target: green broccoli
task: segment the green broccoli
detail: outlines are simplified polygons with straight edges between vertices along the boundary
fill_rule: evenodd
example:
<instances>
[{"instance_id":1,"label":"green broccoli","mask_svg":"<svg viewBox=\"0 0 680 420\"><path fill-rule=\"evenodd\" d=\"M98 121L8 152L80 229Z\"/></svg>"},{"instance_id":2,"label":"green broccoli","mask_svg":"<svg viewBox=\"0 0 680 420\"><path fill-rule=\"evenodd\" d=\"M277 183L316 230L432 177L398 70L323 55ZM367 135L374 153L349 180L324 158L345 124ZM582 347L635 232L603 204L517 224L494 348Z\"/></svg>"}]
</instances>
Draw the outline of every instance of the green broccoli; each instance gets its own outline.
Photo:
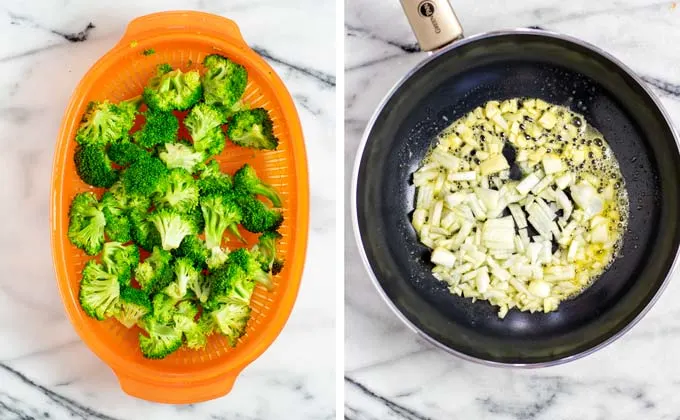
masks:
<instances>
[{"instance_id":1,"label":"green broccoli","mask_svg":"<svg viewBox=\"0 0 680 420\"><path fill-rule=\"evenodd\" d=\"M210 312L210 316L212 316L214 324L214 328L228 339L230 346L234 347L237 343L238 339L244 334L251 315L251 310L250 306L232 302L223 305L215 311Z\"/></svg>"},{"instance_id":2,"label":"green broccoli","mask_svg":"<svg viewBox=\"0 0 680 420\"><path fill-rule=\"evenodd\" d=\"M251 252L257 259L264 271L269 272L275 275L281 270L283 264L276 254L276 250L277 242L281 239L281 235L275 231L269 231L260 235L258 242L252 249Z\"/></svg>"},{"instance_id":3,"label":"green broccoli","mask_svg":"<svg viewBox=\"0 0 680 420\"><path fill-rule=\"evenodd\" d=\"M249 194L237 194L236 198L241 210L242 216L241 225L247 230L254 233L277 230L283 221L283 215L278 211L269 208L263 203Z\"/></svg>"},{"instance_id":4,"label":"green broccoli","mask_svg":"<svg viewBox=\"0 0 680 420\"><path fill-rule=\"evenodd\" d=\"M119 165L125 167L140 159L149 157L149 154L143 149L134 143L133 143L127 139L126 140L112 144L109 147L107 153L110 160Z\"/></svg>"},{"instance_id":5,"label":"green broccoli","mask_svg":"<svg viewBox=\"0 0 680 420\"><path fill-rule=\"evenodd\" d=\"M202 211L198 205L197 207L191 210L186 213L188 217L192 220L196 227L196 233L203 233L205 229L205 221L203 217Z\"/></svg>"},{"instance_id":6,"label":"green broccoli","mask_svg":"<svg viewBox=\"0 0 680 420\"><path fill-rule=\"evenodd\" d=\"M108 242L103 245L102 260L103 265L107 272L111 273L116 275L121 285L129 286L131 281L133 270L138 266L140 256L138 247L134 244L128 245L124 245L119 242Z\"/></svg>"},{"instance_id":7,"label":"green broccoli","mask_svg":"<svg viewBox=\"0 0 680 420\"><path fill-rule=\"evenodd\" d=\"M164 146L165 150L160 151L159 157L166 165L169 169L182 168L193 174L196 170L205 159L204 154L196 151L192 145L181 141L182 142L170 143L166 143Z\"/></svg>"},{"instance_id":8,"label":"green broccoli","mask_svg":"<svg viewBox=\"0 0 680 420\"><path fill-rule=\"evenodd\" d=\"M199 328L203 334L207 337L211 336L215 332L216 328L215 321L211 313L204 309L199 318L197 323Z\"/></svg>"},{"instance_id":9,"label":"green broccoli","mask_svg":"<svg viewBox=\"0 0 680 420\"><path fill-rule=\"evenodd\" d=\"M122 181L118 181L107 191L112 194L119 207L123 209L127 212L137 211L145 213L151 205L151 200L149 196L138 194L132 194L127 192Z\"/></svg>"},{"instance_id":10,"label":"green broccoli","mask_svg":"<svg viewBox=\"0 0 680 420\"><path fill-rule=\"evenodd\" d=\"M206 158L212 156L220 154L224 150L225 144L225 136L222 130L222 125L225 121L222 113L216 107L203 103L198 103L189 113L184 120L184 124L192 138L194 149L199 152L203 153Z\"/></svg>"},{"instance_id":11,"label":"green broccoli","mask_svg":"<svg viewBox=\"0 0 680 420\"><path fill-rule=\"evenodd\" d=\"M208 258L206 259L206 263L209 270L213 270L218 268L222 266L227 262L228 256L228 251L219 246L217 246L210 249Z\"/></svg>"},{"instance_id":12,"label":"green broccoli","mask_svg":"<svg viewBox=\"0 0 680 420\"><path fill-rule=\"evenodd\" d=\"M82 279L80 285L79 298L81 306L87 315L98 320L102 320L117 313L120 293L120 284L116 275L108 272L99 264L95 260L90 260L86 264L82 272Z\"/></svg>"},{"instance_id":13,"label":"green broccoli","mask_svg":"<svg viewBox=\"0 0 680 420\"><path fill-rule=\"evenodd\" d=\"M152 311L152 307L151 302L147 294L141 290L130 287L122 286L120 291L119 306L119 311L116 315L116 319L127 328L130 328L137 324L143 317Z\"/></svg>"},{"instance_id":14,"label":"green broccoli","mask_svg":"<svg viewBox=\"0 0 680 420\"><path fill-rule=\"evenodd\" d=\"M182 344L182 331L159 321L154 317L150 315L146 315L141 322L142 326L149 336L148 337L140 333L139 342L141 351L144 357L152 359L163 359L180 348Z\"/></svg>"},{"instance_id":15,"label":"green broccoli","mask_svg":"<svg viewBox=\"0 0 680 420\"><path fill-rule=\"evenodd\" d=\"M198 233L196 222L193 218L184 213L181 213L174 209L158 208L149 215L149 219L154 225L160 234L162 246L165 251L169 251L178 247L185 236Z\"/></svg>"},{"instance_id":16,"label":"green broccoli","mask_svg":"<svg viewBox=\"0 0 680 420\"><path fill-rule=\"evenodd\" d=\"M144 90L143 95L144 100L149 107L161 111L186 110L195 104L201 99L203 90L201 84L199 71L195 70L184 73L180 69L173 70L166 64L158 67L157 75L150 79Z\"/></svg>"},{"instance_id":17,"label":"green broccoli","mask_svg":"<svg viewBox=\"0 0 680 420\"><path fill-rule=\"evenodd\" d=\"M96 255L101 251L104 241L106 218L94 193L90 192L84 192L76 195L72 201L69 212L69 221L68 236L71 243L77 247L83 250L89 255Z\"/></svg>"},{"instance_id":18,"label":"green broccoli","mask_svg":"<svg viewBox=\"0 0 680 420\"><path fill-rule=\"evenodd\" d=\"M154 157L141 159L131 164L129 168L121 176L125 190L130 194L149 196L158 190L167 179L168 170L162 161Z\"/></svg>"},{"instance_id":19,"label":"green broccoli","mask_svg":"<svg viewBox=\"0 0 680 420\"><path fill-rule=\"evenodd\" d=\"M131 222L131 235L134 242L143 249L151 252L155 246L161 247L161 240L160 235L153 223L148 220L146 210L143 211L139 210L134 210L129 213L129 218Z\"/></svg>"},{"instance_id":20,"label":"green broccoli","mask_svg":"<svg viewBox=\"0 0 680 420\"><path fill-rule=\"evenodd\" d=\"M231 177L228 174L221 172L218 161L212 160L204 165L199 176L198 184L201 196L216 195L222 195L229 194L231 191L233 186Z\"/></svg>"},{"instance_id":21,"label":"green broccoli","mask_svg":"<svg viewBox=\"0 0 680 420\"><path fill-rule=\"evenodd\" d=\"M80 178L87 184L97 187L111 187L118 179L119 175L119 171L113 168L104 146L99 144L82 144L77 147L74 156L74 160L76 171Z\"/></svg>"},{"instance_id":22,"label":"green broccoli","mask_svg":"<svg viewBox=\"0 0 680 420\"><path fill-rule=\"evenodd\" d=\"M188 347L195 350L204 348L207 344L207 336L199 324L194 320L199 311L196 305L188 301L184 301L179 304L173 317L173 321L176 328L182 331Z\"/></svg>"},{"instance_id":23,"label":"green broccoli","mask_svg":"<svg viewBox=\"0 0 680 420\"><path fill-rule=\"evenodd\" d=\"M204 276L199 270L194 267L192 261L188 258L183 257L175 260L173 265L175 280L164 289L164 293L170 297L179 301L180 300L185 298L189 285L193 285L192 289L204 281L198 278Z\"/></svg>"},{"instance_id":24,"label":"green broccoli","mask_svg":"<svg viewBox=\"0 0 680 420\"><path fill-rule=\"evenodd\" d=\"M282 204L279 195L273 187L261 181L253 167L248 164L245 164L235 173L233 178L234 188L239 191L256 195L262 195L271 201L274 207L280 208Z\"/></svg>"},{"instance_id":25,"label":"green broccoli","mask_svg":"<svg viewBox=\"0 0 680 420\"><path fill-rule=\"evenodd\" d=\"M263 108L255 108L257 109L245 110L234 113L228 121L227 136L234 143L240 146L257 149L276 150L279 141L273 132L273 123L267 111Z\"/></svg>"},{"instance_id":26,"label":"green broccoli","mask_svg":"<svg viewBox=\"0 0 680 420\"><path fill-rule=\"evenodd\" d=\"M189 172L181 168L170 169L166 182L162 184L163 189L156 192L153 197L153 201L157 207L168 207L176 210L179 212L187 212L197 207L199 200L199 189L197 183Z\"/></svg>"},{"instance_id":27,"label":"green broccoli","mask_svg":"<svg viewBox=\"0 0 680 420\"><path fill-rule=\"evenodd\" d=\"M94 101L89 103L86 111L83 117L75 138L78 143L82 145L87 144L104 146L125 137L134 124L137 107L135 103L125 102L118 105L113 104L108 101L98 102Z\"/></svg>"},{"instance_id":28,"label":"green broccoli","mask_svg":"<svg viewBox=\"0 0 680 420\"><path fill-rule=\"evenodd\" d=\"M230 196L222 195L213 195L200 198L200 205L205 223L205 229L206 245L209 249L215 247L220 247L224 233L228 228L238 239L243 240L238 230L238 224L241 220L241 212L237 203Z\"/></svg>"},{"instance_id":29,"label":"green broccoli","mask_svg":"<svg viewBox=\"0 0 680 420\"><path fill-rule=\"evenodd\" d=\"M173 113L169 111L161 111L150 107L144 114L146 121L142 128L133 135L135 142L140 146L146 149L149 149L161 144L173 142L177 139L177 135L179 128L179 122Z\"/></svg>"},{"instance_id":30,"label":"green broccoli","mask_svg":"<svg viewBox=\"0 0 680 420\"><path fill-rule=\"evenodd\" d=\"M135 278L144 292L149 293L153 293L162 290L172 282L173 278L173 272L171 264L172 256L170 253L158 247L154 247L150 256L146 258L143 262L139 264L135 270Z\"/></svg>"},{"instance_id":31,"label":"green broccoli","mask_svg":"<svg viewBox=\"0 0 680 420\"><path fill-rule=\"evenodd\" d=\"M172 251L173 256L178 259L183 257L188 258L195 267L202 269L206 267L206 261L209 255L209 252L205 245L205 242L197 235L187 235L182 241L179 247Z\"/></svg>"},{"instance_id":32,"label":"green broccoli","mask_svg":"<svg viewBox=\"0 0 680 420\"><path fill-rule=\"evenodd\" d=\"M203 64L206 70L202 78L204 99L206 103L210 105L214 104L218 105L222 108L228 109L235 105L244 94L247 84L247 70L241 65L236 63L225 57L215 54L211 54L204 58Z\"/></svg>"},{"instance_id":33,"label":"green broccoli","mask_svg":"<svg viewBox=\"0 0 680 420\"><path fill-rule=\"evenodd\" d=\"M178 300L171 297L163 293L158 293L153 296L152 301L152 312L155 319L165 324L170 323L172 319L176 312L176 307Z\"/></svg>"},{"instance_id":34,"label":"green broccoli","mask_svg":"<svg viewBox=\"0 0 680 420\"><path fill-rule=\"evenodd\" d=\"M230 252L228 260L228 265L238 265L245 273L248 279L254 280L254 281L263 285L267 290L271 291L273 287L271 274L267 271L263 270L261 264L255 256L245 248L240 248Z\"/></svg>"},{"instance_id":35,"label":"green broccoli","mask_svg":"<svg viewBox=\"0 0 680 420\"><path fill-rule=\"evenodd\" d=\"M102 195L101 203L106 221L105 232L111 241L124 243L131 240L131 224L126 209L122 206L114 195L109 190Z\"/></svg>"}]
</instances>

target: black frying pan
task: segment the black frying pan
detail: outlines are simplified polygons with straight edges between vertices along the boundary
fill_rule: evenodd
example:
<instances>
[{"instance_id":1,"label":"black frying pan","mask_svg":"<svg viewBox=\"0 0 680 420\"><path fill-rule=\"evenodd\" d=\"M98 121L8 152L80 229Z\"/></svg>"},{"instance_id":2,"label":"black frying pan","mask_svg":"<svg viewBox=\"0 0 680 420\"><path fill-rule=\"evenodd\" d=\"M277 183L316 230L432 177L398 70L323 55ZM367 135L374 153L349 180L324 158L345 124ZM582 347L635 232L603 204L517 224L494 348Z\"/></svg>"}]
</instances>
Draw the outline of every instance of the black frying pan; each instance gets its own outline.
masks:
<instances>
[{"instance_id":1,"label":"black frying pan","mask_svg":"<svg viewBox=\"0 0 680 420\"><path fill-rule=\"evenodd\" d=\"M540 30L516 30L485 34L457 41L430 57L405 77L388 95L368 125L356 162L353 183L354 228L364 262L380 293L405 323L431 342L457 355L490 364L544 366L567 361L590 353L619 337L641 318L660 295L674 265L680 239L680 227L676 221L680 211L680 200L677 184L680 179L680 157L674 132L659 102L632 71L609 55L577 39ZM547 314L510 311L504 320L497 317L497 308L484 301L476 302L450 294L446 284L431 276L430 250L421 245L410 222L415 202L411 176L441 130L466 113L488 101L530 96L568 107L581 114L605 136L620 164L630 199L629 229L625 234L621 255L606 273L582 294L562 303L557 311Z\"/></svg>"}]
</instances>

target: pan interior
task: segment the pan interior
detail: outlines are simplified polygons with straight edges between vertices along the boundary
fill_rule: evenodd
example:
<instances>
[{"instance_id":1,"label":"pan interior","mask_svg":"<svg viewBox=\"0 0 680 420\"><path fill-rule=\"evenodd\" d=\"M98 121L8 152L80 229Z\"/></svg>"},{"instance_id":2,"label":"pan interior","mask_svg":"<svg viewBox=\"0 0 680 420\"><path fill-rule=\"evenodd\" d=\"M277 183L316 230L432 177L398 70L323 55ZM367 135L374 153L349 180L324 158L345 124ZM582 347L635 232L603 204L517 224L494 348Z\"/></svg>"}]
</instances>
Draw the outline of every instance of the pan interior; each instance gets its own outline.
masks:
<instances>
[{"instance_id":1,"label":"pan interior","mask_svg":"<svg viewBox=\"0 0 680 420\"><path fill-rule=\"evenodd\" d=\"M387 101L370 129L357 176L357 210L358 229L370 268L387 296L413 326L451 350L474 358L501 363L530 364L545 363L580 354L610 339L632 322L647 306L659 290L675 258L680 234L674 218L680 204L675 181L680 178L680 159L673 134L655 103L634 79L606 58L581 45L560 38L532 33L514 33L484 37L466 42L433 58L402 83ZM620 255L611 268L582 294L561 304L558 311L546 314L512 311L502 320L496 316L497 309L482 301L477 302L451 295L446 286L431 275L430 250L420 244L410 223L415 191L411 177L440 131L466 113L490 100L502 100L515 97L532 97L568 107L581 114L604 135L619 161L630 199L629 229L625 234Z\"/></svg>"}]
</instances>

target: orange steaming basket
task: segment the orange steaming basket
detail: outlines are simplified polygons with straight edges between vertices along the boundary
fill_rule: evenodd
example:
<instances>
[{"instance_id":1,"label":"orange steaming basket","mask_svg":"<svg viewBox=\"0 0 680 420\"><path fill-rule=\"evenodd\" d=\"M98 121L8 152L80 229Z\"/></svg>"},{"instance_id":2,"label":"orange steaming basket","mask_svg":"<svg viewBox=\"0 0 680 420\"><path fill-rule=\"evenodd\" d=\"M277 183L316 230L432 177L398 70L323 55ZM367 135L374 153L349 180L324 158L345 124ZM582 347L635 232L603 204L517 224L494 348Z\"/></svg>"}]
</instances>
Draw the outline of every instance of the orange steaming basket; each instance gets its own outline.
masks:
<instances>
[{"instance_id":1,"label":"orange steaming basket","mask_svg":"<svg viewBox=\"0 0 680 420\"><path fill-rule=\"evenodd\" d=\"M212 14L182 11L151 14L132 20L121 40L88 71L75 90L65 114L57 142L52 178L51 215L51 239L58 286L68 315L80 337L115 373L123 390L133 396L152 401L171 403L192 403L222 396L230 391L238 374L270 345L284 326L296 298L303 267L308 229L309 194L306 156L299 119L291 97L280 79L263 59L247 46L235 22ZM277 188L283 200L284 222L281 227L281 254L285 260L284 270L274 278L275 288L271 293L258 286L251 301L252 316L245 334L232 349L222 337L212 336L205 351L182 349L161 361L144 359L138 348L138 328L127 329L113 319L101 322L90 318L81 310L78 299L81 269L90 257L69 243L67 236L69 204L77 193L92 189L78 178L73 161L76 129L89 101L109 99L115 102L139 95L158 64L167 63L184 71L194 68L200 69L203 58L212 53L222 54L246 67L249 80L244 99L254 107L264 107L270 112L280 144L276 151L254 151L237 147L229 143L218 159L223 169L232 173L244 163L251 163L262 179ZM141 53L150 47L156 51L147 57ZM255 236L246 236L251 245Z\"/></svg>"}]
</instances>

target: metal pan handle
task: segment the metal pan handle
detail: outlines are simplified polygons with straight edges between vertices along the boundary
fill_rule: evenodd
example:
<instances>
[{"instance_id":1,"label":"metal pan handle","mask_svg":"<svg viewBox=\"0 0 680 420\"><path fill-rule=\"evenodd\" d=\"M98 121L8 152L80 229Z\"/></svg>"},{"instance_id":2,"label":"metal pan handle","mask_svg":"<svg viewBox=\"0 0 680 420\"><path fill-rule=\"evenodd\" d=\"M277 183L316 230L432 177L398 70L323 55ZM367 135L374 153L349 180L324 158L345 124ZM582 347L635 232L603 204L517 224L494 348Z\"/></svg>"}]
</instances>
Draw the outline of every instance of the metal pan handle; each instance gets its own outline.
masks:
<instances>
[{"instance_id":1,"label":"metal pan handle","mask_svg":"<svg viewBox=\"0 0 680 420\"><path fill-rule=\"evenodd\" d=\"M454 41L463 37L463 29L448 0L400 0L401 4L419 44L423 51L430 51L438 49L451 43Z\"/></svg>"}]
</instances>

